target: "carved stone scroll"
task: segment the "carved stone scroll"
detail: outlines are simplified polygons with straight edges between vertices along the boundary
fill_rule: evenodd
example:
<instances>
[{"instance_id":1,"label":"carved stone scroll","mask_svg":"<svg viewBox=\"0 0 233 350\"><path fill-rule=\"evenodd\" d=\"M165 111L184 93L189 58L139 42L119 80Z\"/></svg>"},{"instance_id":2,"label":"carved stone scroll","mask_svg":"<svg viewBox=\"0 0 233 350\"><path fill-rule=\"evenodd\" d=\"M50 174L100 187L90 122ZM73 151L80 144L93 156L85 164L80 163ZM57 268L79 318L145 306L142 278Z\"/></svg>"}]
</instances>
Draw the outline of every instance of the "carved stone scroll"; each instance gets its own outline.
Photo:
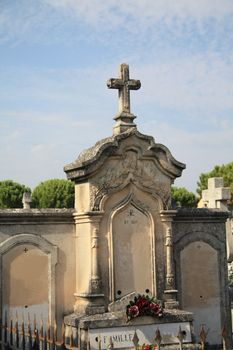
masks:
<instances>
[{"instance_id":1,"label":"carved stone scroll","mask_svg":"<svg viewBox=\"0 0 233 350\"><path fill-rule=\"evenodd\" d=\"M150 160L139 159L137 153L133 151L127 151L121 162L117 159L111 159L107 168L97 177L93 179L91 187L91 204L92 210L98 211L100 203L103 197L122 189L130 183L134 183L136 186L149 193L160 198L163 204L163 208L166 209L169 207L171 198L170 185L167 181L163 181L163 186L161 186L161 174L156 167L155 163Z\"/></svg>"}]
</instances>

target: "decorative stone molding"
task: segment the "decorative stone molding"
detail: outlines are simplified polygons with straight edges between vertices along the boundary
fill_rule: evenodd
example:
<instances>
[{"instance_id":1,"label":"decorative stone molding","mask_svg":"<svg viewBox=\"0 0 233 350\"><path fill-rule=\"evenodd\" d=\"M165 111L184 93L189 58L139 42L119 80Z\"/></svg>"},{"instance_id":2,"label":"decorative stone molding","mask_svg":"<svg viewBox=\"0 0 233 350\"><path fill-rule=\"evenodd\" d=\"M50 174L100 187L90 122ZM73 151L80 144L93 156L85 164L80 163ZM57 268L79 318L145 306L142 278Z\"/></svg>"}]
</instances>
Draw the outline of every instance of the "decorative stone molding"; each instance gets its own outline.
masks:
<instances>
[{"instance_id":1,"label":"decorative stone molding","mask_svg":"<svg viewBox=\"0 0 233 350\"><path fill-rule=\"evenodd\" d=\"M118 192L131 183L143 191L149 193L154 197L160 199L163 204L163 208L168 208L170 205L171 197L170 186L164 183L161 187L160 176L156 163L152 160L148 160L138 159L138 154L133 151L127 151L122 161L117 160L117 167L113 159L109 167L100 174L99 176L92 179L91 192L91 205L94 210L99 210L101 201L105 196L109 196L114 193Z\"/></svg>"},{"instance_id":2,"label":"decorative stone molding","mask_svg":"<svg viewBox=\"0 0 233 350\"><path fill-rule=\"evenodd\" d=\"M88 178L102 166L109 156L118 155L118 150L122 142L128 138L133 136L139 141L144 141L147 145L143 151L143 154L151 159L155 159L162 172L166 174L172 179L180 176L186 165L174 159L167 147L161 144L155 142L153 137L142 134L135 129L137 128L130 128L129 130L102 140L98 142L92 147L82 152L78 158L72 163L65 166L64 169L68 178L77 182L82 181Z\"/></svg>"}]
</instances>

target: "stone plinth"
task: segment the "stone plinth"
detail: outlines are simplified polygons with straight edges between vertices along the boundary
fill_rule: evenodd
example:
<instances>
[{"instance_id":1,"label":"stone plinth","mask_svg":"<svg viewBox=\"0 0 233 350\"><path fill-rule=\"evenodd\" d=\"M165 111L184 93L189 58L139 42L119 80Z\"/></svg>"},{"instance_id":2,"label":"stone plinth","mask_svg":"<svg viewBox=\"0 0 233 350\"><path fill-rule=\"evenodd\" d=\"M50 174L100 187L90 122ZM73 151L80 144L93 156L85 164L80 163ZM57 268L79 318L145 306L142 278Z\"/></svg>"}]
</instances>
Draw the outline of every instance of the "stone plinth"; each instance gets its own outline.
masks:
<instances>
[{"instance_id":1,"label":"stone plinth","mask_svg":"<svg viewBox=\"0 0 233 350\"><path fill-rule=\"evenodd\" d=\"M109 342L111 337L113 343L114 349L122 348L126 349L130 349L134 348L133 337L136 331L139 341L139 345L146 343L154 343L155 333L157 329L159 329L164 340L161 345L161 348L165 348L169 350L176 350L180 349L177 336L180 328L186 333L186 339L184 342L186 349L195 349L193 344L192 323L193 318L192 313L179 310L166 310L165 308L163 318L156 318L148 316L139 317L127 322L126 317L125 310L87 316L78 317L75 314L65 317L65 324L79 330L78 331L79 346L81 350L85 350L89 347L94 350L99 348L104 349L108 348Z\"/></svg>"}]
</instances>

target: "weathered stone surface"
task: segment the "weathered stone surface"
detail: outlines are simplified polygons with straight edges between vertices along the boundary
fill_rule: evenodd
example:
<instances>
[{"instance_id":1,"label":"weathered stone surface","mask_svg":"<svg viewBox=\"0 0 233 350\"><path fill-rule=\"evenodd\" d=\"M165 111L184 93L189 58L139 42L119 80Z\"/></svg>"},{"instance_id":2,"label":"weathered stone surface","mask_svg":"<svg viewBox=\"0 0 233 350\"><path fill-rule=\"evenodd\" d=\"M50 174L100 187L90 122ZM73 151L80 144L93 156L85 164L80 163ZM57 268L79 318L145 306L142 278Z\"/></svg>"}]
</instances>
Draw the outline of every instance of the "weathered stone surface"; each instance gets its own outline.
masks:
<instances>
[{"instance_id":1,"label":"weathered stone surface","mask_svg":"<svg viewBox=\"0 0 233 350\"><path fill-rule=\"evenodd\" d=\"M158 161L162 171L167 172L173 179L177 177L181 176L182 171L185 167L184 163L179 162L173 158L169 150L162 144L155 143L153 137L141 134L134 128L122 133L102 140L98 142L92 147L82 152L76 161L65 166L64 169L68 178L77 181L87 178L95 171L100 168L109 156L119 155L118 149L121 143L134 136L134 143L136 144L140 142L140 140L144 141L142 152L144 156L154 158Z\"/></svg>"},{"instance_id":2,"label":"weathered stone surface","mask_svg":"<svg viewBox=\"0 0 233 350\"><path fill-rule=\"evenodd\" d=\"M231 189L228 187L224 187L224 183L223 178L219 177L214 177L216 178L209 178L208 181L208 189L202 191L202 199L203 205L204 207L213 208L218 208L224 210L228 210L227 206L227 202L231 197Z\"/></svg>"},{"instance_id":3,"label":"weathered stone surface","mask_svg":"<svg viewBox=\"0 0 233 350\"><path fill-rule=\"evenodd\" d=\"M16 223L18 222L22 224L24 223L37 222L65 222L70 223L74 225L73 215L75 211L74 209L56 209L50 208L52 209L0 209L0 225L4 223Z\"/></svg>"},{"instance_id":4,"label":"weathered stone surface","mask_svg":"<svg viewBox=\"0 0 233 350\"><path fill-rule=\"evenodd\" d=\"M25 313L26 319L29 311L32 320L35 313L37 319L49 317L44 311L46 301L52 323L56 315L57 321L60 325L62 321L64 313L72 313L74 300L73 294L75 290L75 282L74 278L75 274L75 224L73 215L74 209L0 209L0 262L0 270L1 274L0 285L0 297L3 303L0 308L4 308L4 303L8 303L6 310L10 318L10 310L13 318L17 309L19 319L22 319L22 313ZM4 280L11 284L18 280L20 284L23 280L24 272L28 271L28 259L23 259L30 253L31 255L31 266L37 280L44 277L40 274L45 272L45 266L40 265L43 261L47 260L47 272L43 279L48 281L47 292L47 297L45 298L44 283L41 283L41 287L38 293L37 303L40 301L39 296L43 296L44 300L40 307L30 303L36 300L35 296L28 297L28 293L33 293L34 284L28 283L28 288L25 280L23 285L18 285L17 292L22 295L16 299L24 302L17 306L10 304L14 297L9 288L2 288ZM20 275L15 275L16 270L18 270ZM43 260L37 258L40 256ZM36 267L32 267L35 263Z\"/></svg>"},{"instance_id":5,"label":"weathered stone surface","mask_svg":"<svg viewBox=\"0 0 233 350\"><path fill-rule=\"evenodd\" d=\"M119 97L119 112L114 119L116 120L116 124L114 127L114 134L119 134L129 129L136 127L136 126L132 121L137 117L131 113L130 102L130 90L138 90L141 86L141 82L138 80L134 80L129 78L129 66L126 64L120 64L120 78L112 78L107 81L108 88L113 89L118 89Z\"/></svg>"},{"instance_id":6,"label":"weathered stone surface","mask_svg":"<svg viewBox=\"0 0 233 350\"><path fill-rule=\"evenodd\" d=\"M128 305L130 301L134 300L134 299L137 295L137 293L133 292L131 293L130 293L120 299L113 302L108 305L108 311L111 312L115 312L119 311L122 312L122 310L126 310L126 306Z\"/></svg>"},{"instance_id":7,"label":"weathered stone surface","mask_svg":"<svg viewBox=\"0 0 233 350\"><path fill-rule=\"evenodd\" d=\"M173 222L174 256L176 267L176 280L178 292L178 298L181 307L194 313L194 326L195 332L197 335L202 323L209 325L209 340L210 344L216 344L220 343L219 335L221 332L222 322L220 318L221 316L226 324L230 325L230 313L229 298L227 286L227 274L226 235L225 224L229 213L221 210L204 208L202 209L182 209L178 210ZM227 341L231 342L230 335Z\"/></svg>"},{"instance_id":8,"label":"weathered stone surface","mask_svg":"<svg viewBox=\"0 0 233 350\"><path fill-rule=\"evenodd\" d=\"M65 317L65 323L68 325L84 329L95 328L116 327L120 326L137 325L166 323L183 322L191 322L193 319L193 313L177 309L175 310L168 310L164 309L164 317L160 318L145 316L138 317L128 321L126 317L126 311L124 308L123 310L114 312L109 312L102 314L97 314L88 316L86 315L82 315L78 316L75 314L70 315Z\"/></svg>"},{"instance_id":9,"label":"weathered stone surface","mask_svg":"<svg viewBox=\"0 0 233 350\"><path fill-rule=\"evenodd\" d=\"M208 189L202 191L202 197L198 204L199 208L207 207L208 208L218 208L225 211L228 211L228 201L231 197L231 189L228 187L224 187L224 182L222 177L217 177L213 178L208 178ZM232 214L229 210L229 217L226 223L227 245L227 258L229 263L233 261L233 223Z\"/></svg>"}]
</instances>

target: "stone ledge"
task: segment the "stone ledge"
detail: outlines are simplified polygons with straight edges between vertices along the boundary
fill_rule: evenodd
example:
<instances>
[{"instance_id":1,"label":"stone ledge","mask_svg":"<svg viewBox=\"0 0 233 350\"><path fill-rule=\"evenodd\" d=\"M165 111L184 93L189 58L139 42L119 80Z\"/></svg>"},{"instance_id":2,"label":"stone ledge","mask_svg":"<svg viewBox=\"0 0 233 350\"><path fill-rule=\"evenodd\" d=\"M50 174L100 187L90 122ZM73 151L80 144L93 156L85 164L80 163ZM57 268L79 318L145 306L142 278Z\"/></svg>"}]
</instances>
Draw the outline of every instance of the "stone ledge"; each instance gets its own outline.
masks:
<instances>
[{"instance_id":1,"label":"stone ledge","mask_svg":"<svg viewBox=\"0 0 233 350\"><path fill-rule=\"evenodd\" d=\"M158 318L150 316L143 316L133 319L129 321L127 320L125 312L111 312L100 314L91 315L91 316L73 314L69 315L64 318L65 324L73 327L85 329L92 328L106 328L127 326L138 325L144 325L157 324L179 322L193 322L193 314L189 312L181 310L172 310L164 309L164 315L162 318Z\"/></svg>"},{"instance_id":2,"label":"stone ledge","mask_svg":"<svg viewBox=\"0 0 233 350\"><path fill-rule=\"evenodd\" d=\"M28 224L34 222L38 222L42 224L50 222L51 223L67 223L74 224L74 219L73 215L76 209L57 209L53 208L41 209L16 209L0 209L0 225L5 223L10 224L20 223L23 224Z\"/></svg>"},{"instance_id":3,"label":"stone ledge","mask_svg":"<svg viewBox=\"0 0 233 350\"><path fill-rule=\"evenodd\" d=\"M199 208L181 208L177 210L176 216L174 216L173 220L176 221L203 221L204 220L213 222L213 220L221 221L225 221L230 216L230 212L224 211L219 209Z\"/></svg>"}]
</instances>

